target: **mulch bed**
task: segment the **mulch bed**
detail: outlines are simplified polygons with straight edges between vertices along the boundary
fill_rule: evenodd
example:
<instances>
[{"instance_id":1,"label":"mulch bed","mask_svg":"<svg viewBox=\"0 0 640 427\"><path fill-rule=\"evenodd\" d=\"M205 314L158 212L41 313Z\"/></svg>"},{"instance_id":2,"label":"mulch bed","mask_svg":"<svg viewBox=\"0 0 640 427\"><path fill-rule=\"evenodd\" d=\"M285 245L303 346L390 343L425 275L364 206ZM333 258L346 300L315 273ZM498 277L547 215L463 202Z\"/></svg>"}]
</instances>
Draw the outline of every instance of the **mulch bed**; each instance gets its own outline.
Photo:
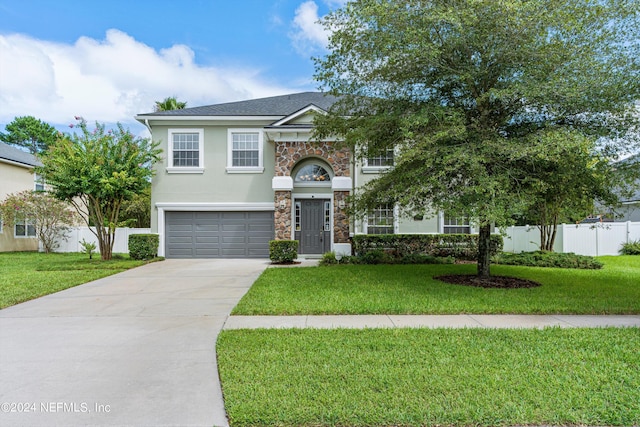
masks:
<instances>
[{"instance_id":1,"label":"mulch bed","mask_svg":"<svg viewBox=\"0 0 640 427\"><path fill-rule=\"evenodd\" d=\"M492 276L486 279L473 275L445 275L434 277L437 280L452 284L477 287L488 288L513 289L538 287L542 285L537 282L529 280L512 277L502 276Z\"/></svg>"}]
</instances>

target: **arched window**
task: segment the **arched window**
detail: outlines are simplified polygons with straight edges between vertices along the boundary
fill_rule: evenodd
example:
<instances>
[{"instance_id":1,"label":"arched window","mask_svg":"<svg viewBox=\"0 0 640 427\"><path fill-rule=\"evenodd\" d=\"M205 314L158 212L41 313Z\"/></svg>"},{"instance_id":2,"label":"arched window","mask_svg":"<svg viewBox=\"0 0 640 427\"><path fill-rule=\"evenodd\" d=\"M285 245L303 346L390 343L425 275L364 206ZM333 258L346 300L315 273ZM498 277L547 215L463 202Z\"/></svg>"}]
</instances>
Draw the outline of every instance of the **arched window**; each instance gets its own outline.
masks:
<instances>
[{"instance_id":1,"label":"arched window","mask_svg":"<svg viewBox=\"0 0 640 427\"><path fill-rule=\"evenodd\" d=\"M326 169L321 166L317 164L307 164L299 169L296 174L294 181L301 183L317 183L330 182L331 178L329 174Z\"/></svg>"}]
</instances>

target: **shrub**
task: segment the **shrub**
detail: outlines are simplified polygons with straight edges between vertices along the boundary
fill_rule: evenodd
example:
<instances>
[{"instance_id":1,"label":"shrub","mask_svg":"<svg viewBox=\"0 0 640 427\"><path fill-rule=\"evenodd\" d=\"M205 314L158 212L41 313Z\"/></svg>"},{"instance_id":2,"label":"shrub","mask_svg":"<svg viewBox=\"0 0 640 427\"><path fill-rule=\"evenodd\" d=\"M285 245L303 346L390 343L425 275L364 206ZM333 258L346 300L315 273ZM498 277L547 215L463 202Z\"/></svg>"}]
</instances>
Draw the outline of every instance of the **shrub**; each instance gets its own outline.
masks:
<instances>
[{"instance_id":1,"label":"shrub","mask_svg":"<svg viewBox=\"0 0 640 427\"><path fill-rule=\"evenodd\" d=\"M371 250L358 257L358 260L363 264L391 264L395 262L394 257L388 254L382 249L374 249L376 250Z\"/></svg>"},{"instance_id":2,"label":"shrub","mask_svg":"<svg viewBox=\"0 0 640 427\"><path fill-rule=\"evenodd\" d=\"M503 253L493 258L493 262L498 264L515 265L542 267L569 268L584 269L599 269L604 266L600 261L590 256L579 255L572 253L559 253L543 251L537 251L533 252L525 252L516 254L508 253Z\"/></svg>"},{"instance_id":3,"label":"shrub","mask_svg":"<svg viewBox=\"0 0 640 427\"><path fill-rule=\"evenodd\" d=\"M623 255L640 255L640 239L635 241L634 241L623 244L619 252Z\"/></svg>"},{"instance_id":4,"label":"shrub","mask_svg":"<svg viewBox=\"0 0 640 427\"><path fill-rule=\"evenodd\" d=\"M334 265L338 263L334 252L327 252L322 255L321 261L320 259L319 265L323 266Z\"/></svg>"},{"instance_id":5,"label":"shrub","mask_svg":"<svg viewBox=\"0 0 640 427\"><path fill-rule=\"evenodd\" d=\"M452 257L437 257L429 255L421 254L409 254L399 259L399 263L404 264L453 264L456 260Z\"/></svg>"},{"instance_id":6,"label":"shrub","mask_svg":"<svg viewBox=\"0 0 640 427\"><path fill-rule=\"evenodd\" d=\"M92 242L87 242L83 239L79 242L82 247L81 253L84 253L89 255L89 259L92 259L92 255L96 249L96 243Z\"/></svg>"},{"instance_id":7,"label":"shrub","mask_svg":"<svg viewBox=\"0 0 640 427\"><path fill-rule=\"evenodd\" d=\"M270 259L273 263L277 264L292 263L297 257L297 252L299 243L295 240L273 240L269 242L270 252Z\"/></svg>"},{"instance_id":8,"label":"shrub","mask_svg":"<svg viewBox=\"0 0 640 427\"><path fill-rule=\"evenodd\" d=\"M159 236L156 234L133 234L129 236L128 244L129 246L129 255L131 259L140 260L155 258L157 255L159 243Z\"/></svg>"},{"instance_id":9,"label":"shrub","mask_svg":"<svg viewBox=\"0 0 640 427\"><path fill-rule=\"evenodd\" d=\"M436 257L453 257L457 259L476 260L478 251L478 236L466 234L423 234L409 235L398 234L394 235L357 235L353 237L354 253L358 256L365 256L369 251L381 250L396 259L401 259L408 255L419 254L428 255ZM502 249L504 243L501 235L492 235L490 245L491 256L497 255Z\"/></svg>"}]
</instances>

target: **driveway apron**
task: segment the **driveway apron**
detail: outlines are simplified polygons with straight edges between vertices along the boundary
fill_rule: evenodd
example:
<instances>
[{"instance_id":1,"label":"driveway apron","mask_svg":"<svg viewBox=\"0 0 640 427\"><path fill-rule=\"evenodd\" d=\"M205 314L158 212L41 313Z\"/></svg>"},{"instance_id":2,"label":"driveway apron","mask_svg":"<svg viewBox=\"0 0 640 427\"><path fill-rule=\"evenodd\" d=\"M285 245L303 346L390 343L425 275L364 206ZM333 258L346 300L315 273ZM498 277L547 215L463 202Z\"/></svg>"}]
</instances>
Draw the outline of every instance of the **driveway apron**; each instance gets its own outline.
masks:
<instances>
[{"instance_id":1,"label":"driveway apron","mask_svg":"<svg viewBox=\"0 0 640 427\"><path fill-rule=\"evenodd\" d=\"M74 426L97 425L171 426L227 426L217 369L215 350L216 338L231 310L269 263L265 260L214 259L210 260L168 260L144 266L15 306L0 310L0 426Z\"/></svg>"}]
</instances>

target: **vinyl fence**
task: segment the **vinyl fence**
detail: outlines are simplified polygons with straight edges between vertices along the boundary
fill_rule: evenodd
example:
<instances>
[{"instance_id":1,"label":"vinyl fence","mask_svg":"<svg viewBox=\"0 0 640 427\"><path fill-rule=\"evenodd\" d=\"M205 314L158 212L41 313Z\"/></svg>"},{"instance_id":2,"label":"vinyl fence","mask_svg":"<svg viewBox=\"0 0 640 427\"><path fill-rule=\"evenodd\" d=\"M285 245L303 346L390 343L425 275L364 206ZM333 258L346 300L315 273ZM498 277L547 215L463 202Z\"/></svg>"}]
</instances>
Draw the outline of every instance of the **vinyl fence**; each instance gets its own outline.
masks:
<instances>
[{"instance_id":1,"label":"vinyl fence","mask_svg":"<svg viewBox=\"0 0 640 427\"><path fill-rule=\"evenodd\" d=\"M605 255L618 255L622 244L640 239L640 222L614 222L610 223L582 224L559 224L553 251L567 253L572 252L577 254L594 256ZM538 250L540 242L539 229L535 226L508 227L504 241L504 252L521 252Z\"/></svg>"},{"instance_id":2,"label":"vinyl fence","mask_svg":"<svg viewBox=\"0 0 640 427\"><path fill-rule=\"evenodd\" d=\"M54 252L81 252L82 248L81 241L92 242L96 244L96 252L98 252L98 242L96 237L88 227L73 227L68 235L69 237L66 241L62 240L58 242L59 246ZM128 243L129 235L134 234L146 234L152 231L148 228L117 228L115 236L115 241L113 249L113 253L128 253Z\"/></svg>"}]
</instances>

